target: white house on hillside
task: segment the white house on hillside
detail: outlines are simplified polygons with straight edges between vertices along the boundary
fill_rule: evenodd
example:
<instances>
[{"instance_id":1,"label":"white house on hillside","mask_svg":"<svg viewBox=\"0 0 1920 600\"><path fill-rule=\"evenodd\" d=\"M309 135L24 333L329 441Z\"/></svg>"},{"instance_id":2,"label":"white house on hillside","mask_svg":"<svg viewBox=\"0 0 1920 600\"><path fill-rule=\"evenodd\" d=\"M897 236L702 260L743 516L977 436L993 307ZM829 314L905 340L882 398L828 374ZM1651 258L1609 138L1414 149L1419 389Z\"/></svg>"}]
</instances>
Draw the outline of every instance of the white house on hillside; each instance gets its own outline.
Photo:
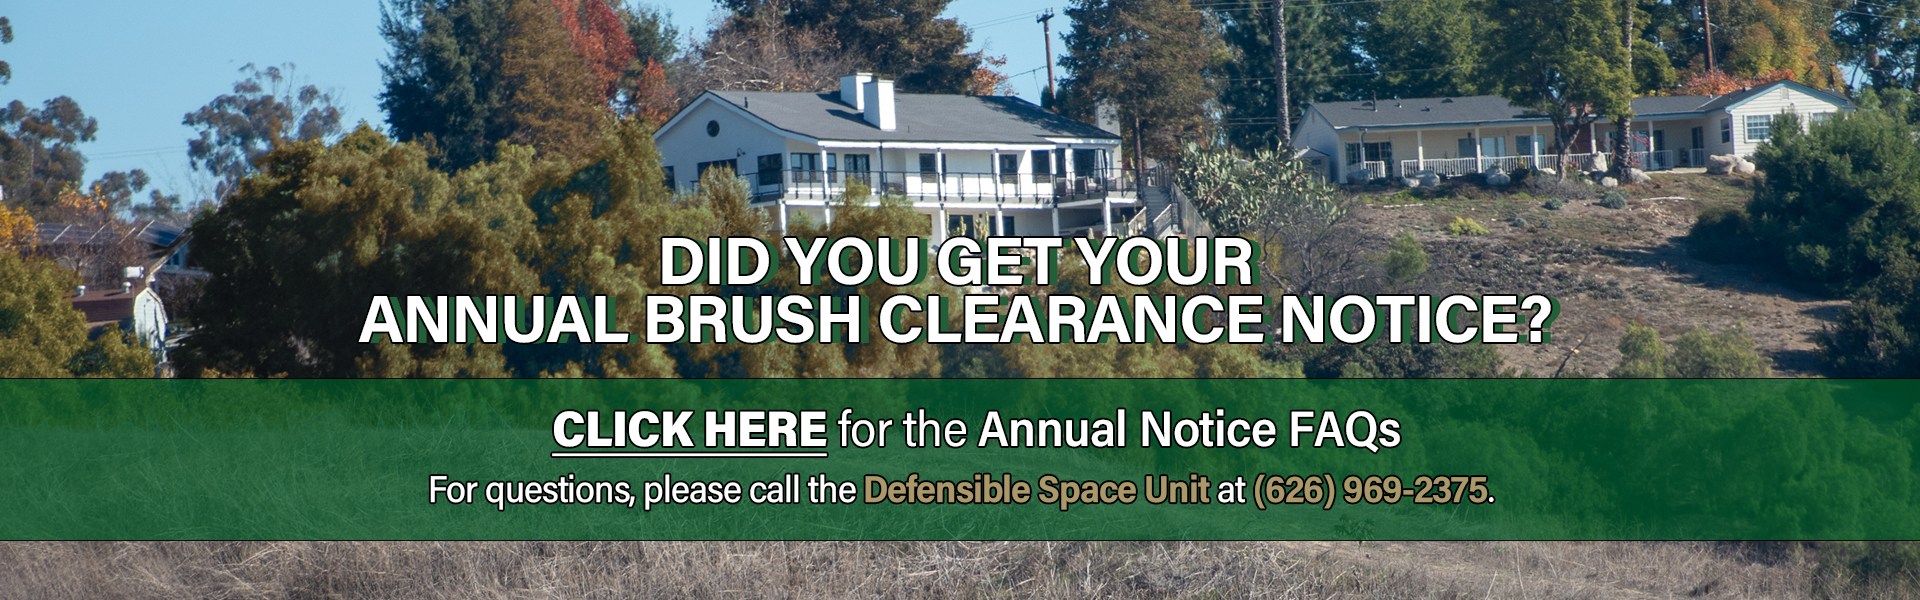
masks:
<instances>
[{"instance_id":1,"label":"white house on hillside","mask_svg":"<svg viewBox=\"0 0 1920 600\"><path fill-rule=\"evenodd\" d=\"M1122 222L1115 210L1140 205L1133 172L1121 169L1120 138L1111 132L1069 119L1014 97L894 93L893 83L860 73L843 77L840 93L707 91L681 110L655 134L668 184L680 190L695 185L706 170L724 165L742 176L753 191L753 206L772 210L782 231L802 215L817 222L832 222L832 207L849 181L862 181L876 192L907 197L918 212L928 215L937 239L948 233L1041 236L1112 232Z\"/></svg>"},{"instance_id":2,"label":"white house on hillside","mask_svg":"<svg viewBox=\"0 0 1920 600\"><path fill-rule=\"evenodd\" d=\"M1509 170L1522 166L1559 167L1551 123L1544 115L1511 105L1498 95L1321 103L1308 106L1292 138L1296 149L1309 149L1329 156L1327 176L1338 182L1408 175L1425 169L1448 175L1483 172L1497 166ZM1670 96L1634 98L1631 142L1642 169L1651 170L1705 166L1708 155L1750 156L1759 145L1770 139L1773 118L1784 112L1795 112L1804 124L1853 107L1845 97L1782 80L1719 96ZM1610 151L1614 130L1604 117L1571 141L1572 156L1581 168L1597 168L1596 156Z\"/></svg>"}]
</instances>

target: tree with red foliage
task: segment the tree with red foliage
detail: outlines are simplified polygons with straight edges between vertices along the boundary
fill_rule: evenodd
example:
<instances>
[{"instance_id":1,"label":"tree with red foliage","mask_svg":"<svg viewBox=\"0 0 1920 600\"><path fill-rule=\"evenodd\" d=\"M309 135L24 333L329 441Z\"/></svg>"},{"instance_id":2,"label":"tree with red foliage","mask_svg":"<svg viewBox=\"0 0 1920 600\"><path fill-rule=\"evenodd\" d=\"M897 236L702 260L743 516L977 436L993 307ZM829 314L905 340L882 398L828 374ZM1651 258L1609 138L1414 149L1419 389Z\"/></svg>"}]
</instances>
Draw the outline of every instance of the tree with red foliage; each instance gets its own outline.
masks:
<instances>
[{"instance_id":1,"label":"tree with red foliage","mask_svg":"<svg viewBox=\"0 0 1920 600\"><path fill-rule=\"evenodd\" d=\"M1780 69L1751 77L1737 77L1719 70L1695 73L1680 83L1679 95L1722 95L1750 87L1785 80L1794 80L1794 75L1790 69Z\"/></svg>"},{"instance_id":2,"label":"tree with red foliage","mask_svg":"<svg viewBox=\"0 0 1920 600\"><path fill-rule=\"evenodd\" d=\"M635 56L635 46L618 12L607 0L552 0L561 16L562 24L569 34L573 50L586 62L596 85L608 100L614 99L617 89L616 82Z\"/></svg>"},{"instance_id":3,"label":"tree with red foliage","mask_svg":"<svg viewBox=\"0 0 1920 600\"><path fill-rule=\"evenodd\" d=\"M648 58L626 100L628 114L645 121L656 127L665 123L679 108L677 93L666 76L663 66L652 58Z\"/></svg>"}]
</instances>

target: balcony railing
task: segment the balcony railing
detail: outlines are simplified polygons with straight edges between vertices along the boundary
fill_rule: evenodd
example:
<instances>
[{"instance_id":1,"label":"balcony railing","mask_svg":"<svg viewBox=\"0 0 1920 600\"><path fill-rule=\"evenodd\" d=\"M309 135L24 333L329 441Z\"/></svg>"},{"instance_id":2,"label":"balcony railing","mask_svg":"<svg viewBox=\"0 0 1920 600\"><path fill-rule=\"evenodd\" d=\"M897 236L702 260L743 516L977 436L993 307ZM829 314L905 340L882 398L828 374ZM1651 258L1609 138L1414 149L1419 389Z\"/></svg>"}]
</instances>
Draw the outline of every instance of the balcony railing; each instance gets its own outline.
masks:
<instances>
[{"instance_id":1,"label":"balcony railing","mask_svg":"<svg viewBox=\"0 0 1920 600\"><path fill-rule=\"evenodd\" d=\"M1042 204L1111 197L1134 198L1141 180L1136 171L1124 169L1099 169L1060 175L1021 173L985 173L963 172L932 173L913 171L873 171L851 172L803 170L739 174L750 190L756 203L780 200L830 200L838 198L845 192L847 182L856 181L867 185L874 193L906 197L915 200L1017 204Z\"/></svg>"}]
</instances>

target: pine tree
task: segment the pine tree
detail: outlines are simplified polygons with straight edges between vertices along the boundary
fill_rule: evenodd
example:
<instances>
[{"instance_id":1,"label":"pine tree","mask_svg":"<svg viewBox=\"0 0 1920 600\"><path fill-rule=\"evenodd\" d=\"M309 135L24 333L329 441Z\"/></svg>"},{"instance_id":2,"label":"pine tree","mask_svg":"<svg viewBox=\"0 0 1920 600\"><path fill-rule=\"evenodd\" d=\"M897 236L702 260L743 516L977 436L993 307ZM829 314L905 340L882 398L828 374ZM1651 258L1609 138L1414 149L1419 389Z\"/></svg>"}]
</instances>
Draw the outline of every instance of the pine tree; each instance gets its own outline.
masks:
<instances>
[{"instance_id":1,"label":"pine tree","mask_svg":"<svg viewBox=\"0 0 1920 600\"><path fill-rule=\"evenodd\" d=\"M1231 59L1220 61L1211 70L1216 74L1229 142L1245 151L1274 146L1278 139L1275 101L1271 6L1269 0L1239 0L1213 8L1223 25L1220 36L1232 52ZM1360 68L1361 59L1350 45L1352 18L1337 7L1318 1L1307 3L1291 3L1286 11L1289 83L1290 119L1297 119L1308 103L1345 99L1353 95L1360 79L1351 76Z\"/></svg>"},{"instance_id":2,"label":"pine tree","mask_svg":"<svg viewBox=\"0 0 1920 600\"><path fill-rule=\"evenodd\" d=\"M1176 153L1179 141L1198 139L1209 122L1214 91L1204 75L1220 46L1217 31L1186 0L1077 0L1067 13L1073 22L1066 39L1068 54L1060 63L1069 71L1068 94L1081 96L1081 101L1066 104L1072 114L1091 121L1100 101L1113 101L1117 107L1122 133L1130 145L1129 154L1166 157Z\"/></svg>"}]
</instances>

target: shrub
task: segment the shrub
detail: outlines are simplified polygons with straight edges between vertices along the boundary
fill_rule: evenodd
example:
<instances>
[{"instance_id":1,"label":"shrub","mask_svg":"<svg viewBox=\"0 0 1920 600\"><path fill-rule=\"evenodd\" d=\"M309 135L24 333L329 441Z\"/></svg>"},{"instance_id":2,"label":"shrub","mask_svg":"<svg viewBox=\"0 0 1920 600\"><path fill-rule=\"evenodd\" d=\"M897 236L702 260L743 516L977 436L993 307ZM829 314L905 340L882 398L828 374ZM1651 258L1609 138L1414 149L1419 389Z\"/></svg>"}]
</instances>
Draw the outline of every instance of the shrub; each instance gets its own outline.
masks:
<instances>
[{"instance_id":1,"label":"shrub","mask_svg":"<svg viewBox=\"0 0 1920 600\"><path fill-rule=\"evenodd\" d=\"M1393 240L1390 250L1384 258L1383 265L1387 275L1393 281L1402 283L1413 280L1424 273L1428 265L1428 255L1418 240L1410 233L1404 233Z\"/></svg>"},{"instance_id":2,"label":"shrub","mask_svg":"<svg viewBox=\"0 0 1920 600\"><path fill-rule=\"evenodd\" d=\"M1623 359L1608 375L1615 378L1754 378L1771 376L1770 360L1759 355L1754 349L1754 344L1741 325L1737 324L1716 334L1699 327L1680 336L1669 351L1654 329L1636 324L1630 324L1618 347Z\"/></svg>"},{"instance_id":3,"label":"shrub","mask_svg":"<svg viewBox=\"0 0 1920 600\"><path fill-rule=\"evenodd\" d=\"M1512 227L1520 229L1527 229L1531 224L1523 217L1519 216L1515 216L1509 221Z\"/></svg>"},{"instance_id":4,"label":"shrub","mask_svg":"<svg viewBox=\"0 0 1920 600\"><path fill-rule=\"evenodd\" d=\"M1560 210L1565 207L1566 202L1563 198L1554 197L1547 200L1542 206L1548 210Z\"/></svg>"},{"instance_id":5,"label":"shrub","mask_svg":"<svg viewBox=\"0 0 1920 600\"><path fill-rule=\"evenodd\" d=\"M1460 217L1456 217L1452 222L1447 225L1447 230L1450 234L1458 236L1475 236L1487 234L1489 231L1485 226L1470 218Z\"/></svg>"},{"instance_id":6,"label":"shrub","mask_svg":"<svg viewBox=\"0 0 1920 600\"><path fill-rule=\"evenodd\" d=\"M1526 179L1523 186L1531 195L1579 200L1593 198L1592 189L1582 184L1577 180L1566 180L1553 176L1539 176Z\"/></svg>"},{"instance_id":7,"label":"shrub","mask_svg":"<svg viewBox=\"0 0 1920 600\"><path fill-rule=\"evenodd\" d=\"M1617 190L1611 190L1606 193L1599 204L1603 207L1611 209L1624 209L1628 207L1627 197L1624 193Z\"/></svg>"},{"instance_id":8,"label":"shrub","mask_svg":"<svg viewBox=\"0 0 1920 600\"><path fill-rule=\"evenodd\" d=\"M1697 328L1682 335L1675 341L1672 364L1676 376L1686 378L1758 378L1771 376L1770 360L1759 355L1754 348L1754 344L1741 323L1715 334L1707 332L1704 328Z\"/></svg>"},{"instance_id":9,"label":"shrub","mask_svg":"<svg viewBox=\"0 0 1920 600\"><path fill-rule=\"evenodd\" d=\"M1608 374L1614 378L1666 378L1670 371L1667 347L1660 341L1657 330L1637 324L1629 324L1627 331L1619 343L1618 349L1622 356L1621 362Z\"/></svg>"},{"instance_id":10,"label":"shrub","mask_svg":"<svg viewBox=\"0 0 1920 600\"><path fill-rule=\"evenodd\" d=\"M1754 239L1750 220L1746 212L1739 207L1717 206L1703 211L1697 218L1687 237L1689 253L1698 258L1717 263L1747 261L1757 250L1758 241Z\"/></svg>"}]
</instances>

